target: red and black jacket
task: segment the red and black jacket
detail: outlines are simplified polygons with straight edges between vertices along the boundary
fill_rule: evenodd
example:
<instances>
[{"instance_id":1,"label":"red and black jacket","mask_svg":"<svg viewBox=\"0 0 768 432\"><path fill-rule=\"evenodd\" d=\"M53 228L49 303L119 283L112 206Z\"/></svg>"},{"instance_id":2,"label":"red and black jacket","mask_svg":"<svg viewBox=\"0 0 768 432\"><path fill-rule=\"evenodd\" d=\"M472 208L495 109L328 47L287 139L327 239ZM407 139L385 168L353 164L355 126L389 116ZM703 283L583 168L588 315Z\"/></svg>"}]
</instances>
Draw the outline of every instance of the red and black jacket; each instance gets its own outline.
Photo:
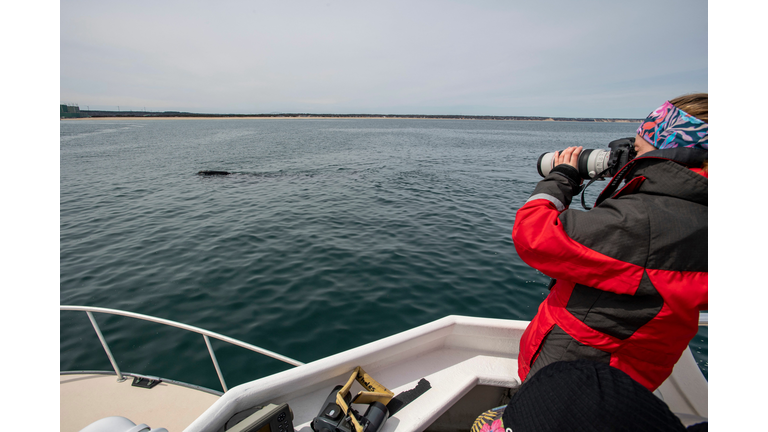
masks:
<instances>
[{"instance_id":1,"label":"red and black jacket","mask_svg":"<svg viewBox=\"0 0 768 432\"><path fill-rule=\"evenodd\" d=\"M707 227L708 179L689 167L700 167L707 158L707 150L675 148L652 151L632 160L619 171L599 197L594 209L586 212L568 209L573 195L579 191L577 171L566 165L558 166L538 184L528 201L517 211L512 235L515 247L522 260L553 279L550 292L521 339L518 368L521 380L552 362L585 358L608 363L622 370L653 392L671 374L672 368L697 332L699 311L708 309ZM614 193L624 179L626 184Z\"/></svg>"}]
</instances>

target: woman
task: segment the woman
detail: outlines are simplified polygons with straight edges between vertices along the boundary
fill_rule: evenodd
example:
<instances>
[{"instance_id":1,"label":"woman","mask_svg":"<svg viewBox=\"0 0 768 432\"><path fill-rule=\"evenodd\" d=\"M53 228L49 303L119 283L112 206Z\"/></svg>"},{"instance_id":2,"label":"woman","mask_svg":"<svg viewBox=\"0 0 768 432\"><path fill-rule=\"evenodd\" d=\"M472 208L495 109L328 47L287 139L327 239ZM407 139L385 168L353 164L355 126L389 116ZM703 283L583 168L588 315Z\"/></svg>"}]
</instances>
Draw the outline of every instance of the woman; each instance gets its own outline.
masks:
<instances>
[{"instance_id":1,"label":"woman","mask_svg":"<svg viewBox=\"0 0 768 432\"><path fill-rule=\"evenodd\" d=\"M581 180L576 167L581 148L571 147L556 155L556 167L536 187L528 201L517 211L512 235L516 250L523 261L552 278L551 291L522 337L517 370L522 381L552 362L585 359L607 363L625 372L652 392L671 374L672 368L697 332L699 311L708 308L707 237L707 187L708 183L707 94L694 94L673 99L649 115L638 129L635 144L637 156L621 168L598 198L595 208L587 212L568 209L571 199L580 189ZM614 193L623 180L625 185Z\"/></svg>"}]
</instances>

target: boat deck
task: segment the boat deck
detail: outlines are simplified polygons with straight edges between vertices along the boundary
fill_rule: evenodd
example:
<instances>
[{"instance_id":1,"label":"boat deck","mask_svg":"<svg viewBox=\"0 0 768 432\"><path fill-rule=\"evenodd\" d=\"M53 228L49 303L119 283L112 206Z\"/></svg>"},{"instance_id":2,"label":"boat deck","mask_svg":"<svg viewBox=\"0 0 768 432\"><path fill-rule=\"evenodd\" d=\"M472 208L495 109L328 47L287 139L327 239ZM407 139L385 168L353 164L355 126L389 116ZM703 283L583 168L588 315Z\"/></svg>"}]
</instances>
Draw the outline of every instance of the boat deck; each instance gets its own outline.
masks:
<instances>
[{"instance_id":1,"label":"boat deck","mask_svg":"<svg viewBox=\"0 0 768 432\"><path fill-rule=\"evenodd\" d=\"M165 427L169 432L181 432L198 417L219 399L219 396L199 390L166 382L162 382L150 389L132 386L133 378L129 377L122 382L117 382L117 376L113 374L64 374L60 375L60 432L77 432L88 425L100 419L111 416L123 416L137 424L143 423L153 428Z\"/></svg>"},{"instance_id":2,"label":"boat deck","mask_svg":"<svg viewBox=\"0 0 768 432\"><path fill-rule=\"evenodd\" d=\"M296 432L312 432L310 422L317 415L334 386L345 383L356 366L360 366L375 379L397 394L414 389L423 377L432 387L388 419L380 432L453 432L469 430L475 418L485 410L505 404L505 389L516 390L520 385L516 357L519 340L528 322L519 321L450 316L429 324L292 369L232 388L188 428L187 432L216 432L233 414L257 405L288 403L294 413L293 424ZM707 384L688 350L671 376L656 393L686 425L705 420L707 409ZM352 395L363 388L353 383Z\"/></svg>"},{"instance_id":3,"label":"boat deck","mask_svg":"<svg viewBox=\"0 0 768 432\"><path fill-rule=\"evenodd\" d=\"M478 386L484 386L488 389L495 387L499 389L516 388L520 385L516 375L517 364L516 360L490 354L481 354L468 350L444 348L435 350L402 363L380 367L372 364L366 369L374 378L387 385L396 395L415 388L422 377L430 383L430 389L389 418L383 427L382 432L430 430L434 431L469 430L475 417L487 409L502 404L498 397L489 406L471 404L477 408L473 411L463 406L458 413L456 403ZM294 423L297 432L311 432L310 423L322 407L322 403L336 384L343 384L346 375L334 382L326 385L317 390L297 395L290 395L288 401L295 414ZM452 419L437 420L447 412L447 407L452 407ZM364 389L357 383L353 384L352 395ZM352 405L362 414L367 406ZM476 397L482 398L479 402L484 402L489 399L475 392Z\"/></svg>"}]
</instances>

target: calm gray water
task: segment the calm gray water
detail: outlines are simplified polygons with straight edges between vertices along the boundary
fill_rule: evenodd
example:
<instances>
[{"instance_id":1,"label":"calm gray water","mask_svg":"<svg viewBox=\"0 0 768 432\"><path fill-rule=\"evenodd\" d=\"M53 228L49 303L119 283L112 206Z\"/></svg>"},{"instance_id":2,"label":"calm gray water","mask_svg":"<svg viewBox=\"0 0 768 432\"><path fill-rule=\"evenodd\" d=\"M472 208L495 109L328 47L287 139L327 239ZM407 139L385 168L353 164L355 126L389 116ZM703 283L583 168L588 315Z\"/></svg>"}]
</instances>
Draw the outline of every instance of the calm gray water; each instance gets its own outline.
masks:
<instances>
[{"instance_id":1,"label":"calm gray water","mask_svg":"<svg viewBox=\"0 0 768 432\"><path fill-rule=\"evenodd\" d=\"M209 329L308 362L453 314L531 320L547 291L548 278L518 258L511 239L515 211L526 201L539 178L534 165L540 153L579 144L587 148L605 148L610 140L634 135L636 124L602 123L377 119L236 119L178 120L61 121L60 135L60 304L100 306L147 314ZM201 336L125 318L95 314L122 370L177 379L215 389L221 389ZM112 370L84 312L61 312L61 370ZM229 387L290 367L283 363L212 340ZM707 331L704 327L692 344L699 366L707 373ZM224 177L197 176L199 170L226 170L236 174ZM586 191L590 205L605 183L600 181Z\"/></svg>"}]
</instances>

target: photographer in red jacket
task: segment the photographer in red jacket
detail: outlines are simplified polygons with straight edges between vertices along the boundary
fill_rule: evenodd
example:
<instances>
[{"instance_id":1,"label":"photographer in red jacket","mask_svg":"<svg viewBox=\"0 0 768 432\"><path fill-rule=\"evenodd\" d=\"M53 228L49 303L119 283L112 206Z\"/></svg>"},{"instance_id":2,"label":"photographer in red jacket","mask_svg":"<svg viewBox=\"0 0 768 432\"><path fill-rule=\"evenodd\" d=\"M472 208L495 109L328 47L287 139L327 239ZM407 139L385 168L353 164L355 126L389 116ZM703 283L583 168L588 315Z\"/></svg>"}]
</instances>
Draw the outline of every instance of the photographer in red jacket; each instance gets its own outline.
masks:
<instances>
[{"instance_id":1,"label":"photographer in red jacket","mask_svg":"<svg viewBox=\"0 0 768 432\"><path fill-rule=\"evenodd\" d=\"M652 392L670 375L674 365L697 332L699 311L708 309L707 237L708 173L708 110L707 93L679 97L667 102L651 114L638 129L634 144L637 156L620 169L599 197L594 209L586 212L568 209L572 198L582 187L577 163L581 148L571 147L555 155L555 167L536 187L528 201L517 211L512 235L516 250L523 261L552 278L551 291L522 337L518 360L519 376L523 380L552 362L585 359L607 363L625 372Z\"/></svg>"}]
</instances>

